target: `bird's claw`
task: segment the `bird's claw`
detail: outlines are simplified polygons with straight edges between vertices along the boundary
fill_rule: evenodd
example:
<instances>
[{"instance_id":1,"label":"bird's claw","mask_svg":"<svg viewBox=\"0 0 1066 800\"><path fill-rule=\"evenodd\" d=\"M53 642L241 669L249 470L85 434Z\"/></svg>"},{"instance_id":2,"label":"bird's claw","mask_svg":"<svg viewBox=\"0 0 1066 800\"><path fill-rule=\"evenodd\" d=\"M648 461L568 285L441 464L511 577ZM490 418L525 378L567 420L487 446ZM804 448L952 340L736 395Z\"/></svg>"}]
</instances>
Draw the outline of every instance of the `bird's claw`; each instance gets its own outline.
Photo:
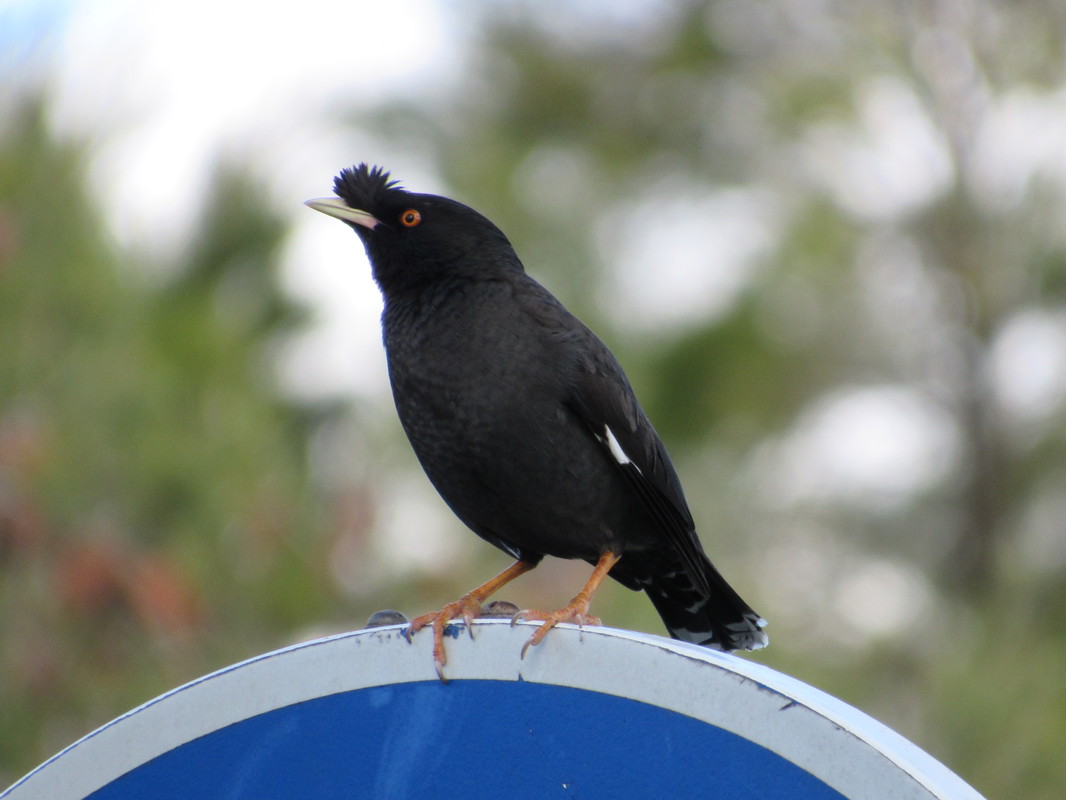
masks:
<instances>
[{"instance_id":1,"label":"bird's claw","mask_svg":"<svg viewBox=\"0 0 1066 800\"><path fill-rule=\"evenodd\" d=\"M534 632L524 645L520 653L520 659L524 659L529 647L539 645L550 630L560 622L568 622L576 624L581 628L587 625L597 626L601 624L600 618L589 615L585 612L588 608L575 607L571 605L552 612L546 612L530 609L522 610L513 615L511 619L512 627L520 621L542 621L542 625Z\"/></svg>"},{"instance_id":2,"label":"bird's claw","mask_svg":"<svg viewBox=\"0 0 1066 800\"><path fill-rule=\"evenodd\" d=\"M418 616L412 619L402 633L408 643L411 643L413 635L430 623L434 622L437 616L440 612L432 612Z\"/></svg>"},{"instance_id":3,"label":"bird's claw","mask_svg":"<svg viewBox=\"0 0 1066 800\"><path fill-rule=\"evenodd\" d=\"M431 626L433 633L433 645L432 649L436 674L443 683L448 683L442 671L447 662L443 639L448 622L461 617L471 638L474 639L473 622L480 614L481 606L477 596L468 594L445 606L439 611L426 613L413 619L404 631L405 638L410 643L414 634L426 626Z\"/></svg>"},{"instance_id":4,"label":"bird's claw","mask_svg":"<svg viewBox=\"0 0 1066 800\"><path fill-rule=\"evenodd\" d=\"M478 605L476 610L477 614L469 607L464 608L462 615L461 615L470 639L474 640L474 627L472 623L480 614L481 607Z\"/></svg>"},{"instance_id":5,"label":"bird's claw","mask_svg":"<svg viewBox=\"0 0 1066 800\"><path fill-rule=\"evenodd\" d=\"M441 683L445 684L449 683L444 674L443 670L444 664L443 660L434 657L434 665L435 671Z\"/></svg>"}]
</instances>

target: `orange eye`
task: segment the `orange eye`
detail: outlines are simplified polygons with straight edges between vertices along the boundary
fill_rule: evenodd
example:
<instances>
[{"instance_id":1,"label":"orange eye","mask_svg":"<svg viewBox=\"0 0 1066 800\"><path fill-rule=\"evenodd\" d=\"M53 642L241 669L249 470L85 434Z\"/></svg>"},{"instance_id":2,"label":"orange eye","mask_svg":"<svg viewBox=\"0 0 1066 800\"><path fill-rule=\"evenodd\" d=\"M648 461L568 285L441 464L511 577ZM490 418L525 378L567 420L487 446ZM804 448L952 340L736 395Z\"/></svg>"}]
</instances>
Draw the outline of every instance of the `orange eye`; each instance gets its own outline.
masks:
<instances>
[{"instance_id":1,"label":"orange eye","mask_svg":"<svg viewBox=\"0 0 1066 800\"><path fill-rule=\"evenodd\" d=\"M400 219L401 222L404 226L409 228L417 226L421 222L422 217L419 211L414 209L409 209L401 214Z\"/></svg>"}]
</instances>

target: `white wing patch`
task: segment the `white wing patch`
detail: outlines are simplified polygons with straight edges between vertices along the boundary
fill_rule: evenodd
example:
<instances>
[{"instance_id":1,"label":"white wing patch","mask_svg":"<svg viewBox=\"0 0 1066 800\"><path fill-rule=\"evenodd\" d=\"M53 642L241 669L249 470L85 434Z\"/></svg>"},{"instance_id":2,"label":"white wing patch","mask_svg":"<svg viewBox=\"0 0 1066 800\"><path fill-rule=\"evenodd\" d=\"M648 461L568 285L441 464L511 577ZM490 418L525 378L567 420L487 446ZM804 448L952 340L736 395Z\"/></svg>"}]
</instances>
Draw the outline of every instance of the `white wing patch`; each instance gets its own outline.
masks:
<instances>
[{"instance_id":1,"label":"white wing patch","mask_svg":"<svg viewBox=\"0 0 1066 800\"><path fill-rule=\"evenodd\" d=\"M640 469L635 465L622 448L617 439L609 427L605 425L604 429L606 436L606 443L612 455L620 465L632 465L639 473Z\"/></svg>"}]
</instances>

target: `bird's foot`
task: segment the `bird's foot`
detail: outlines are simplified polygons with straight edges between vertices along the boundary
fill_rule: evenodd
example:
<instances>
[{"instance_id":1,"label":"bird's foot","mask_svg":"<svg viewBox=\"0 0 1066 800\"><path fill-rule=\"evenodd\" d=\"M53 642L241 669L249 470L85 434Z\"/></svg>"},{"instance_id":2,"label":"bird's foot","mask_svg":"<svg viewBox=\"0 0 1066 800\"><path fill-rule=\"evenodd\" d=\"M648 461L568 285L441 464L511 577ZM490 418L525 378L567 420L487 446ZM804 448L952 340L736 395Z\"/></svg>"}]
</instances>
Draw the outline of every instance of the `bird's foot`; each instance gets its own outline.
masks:
<instances>
[{"instance_id":1,"label":"bird's foot","mask_svg":"<svg viewBox=\"0 0 1066 800\"><path fill-rule=\"evenodd\" d=\"M447 683L443 673L443 668L446 663L446 656L443 643L443 638L447 622L460 616L466 624L469 635L474 638L472 621L481 615L483 602L495 592L518 576L536 567L538 560L529 561L518 560L502 572L480 586L467 593L454 602L447 605L439 611L422 615L413 619L404 633L409 643L414 633L431 624L433 632L433 655L436 672L442 682Z\"/></svg>"},{"instance_id":2,"label":"bird's foot","mask_svg":"<svg viewBox=\"0 0 1066 800\"><path fill-rule=\"evenodd\" d=\"M519 658L524 658L530 646L538 645L552 628L560 622L567 622L574 623L581 627L585 625L601 625L601 619L588 614L589 601L579 595L566 606L555 611L547 612L531 609L519 611L512 618L512 625L520 621L542 621L542 625L537 629L523 647Z\"/></svg>"},{"instance_id":3,"label":"bird's foot","mask_svg":"<svg viewBox=\"0 0 1066 800\"><path fill-rule=\"evenodd\" d=\"M446 605L439 611L426 613L412 619L404 634L409 643L413 635L428 625L432 625L433 637L433 646L432 651L436 673L442 682L447 683L443 673L443 668L447 662L443 639L446 626L453 619L460 618L464 621L469 635L473 638L472 622L481 614L481 600L477 594L471 592Z\"/></svg>"}]
</instances>

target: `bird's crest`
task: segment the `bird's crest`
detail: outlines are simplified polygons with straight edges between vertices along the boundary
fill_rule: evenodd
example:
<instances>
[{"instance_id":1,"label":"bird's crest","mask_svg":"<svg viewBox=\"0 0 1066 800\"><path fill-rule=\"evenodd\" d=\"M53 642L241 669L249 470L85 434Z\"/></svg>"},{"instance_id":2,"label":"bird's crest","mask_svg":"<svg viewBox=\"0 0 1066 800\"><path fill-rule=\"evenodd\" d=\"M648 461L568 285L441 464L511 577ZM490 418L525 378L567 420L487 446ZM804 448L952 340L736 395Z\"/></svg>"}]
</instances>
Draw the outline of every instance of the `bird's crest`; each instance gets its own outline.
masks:
<instances>
[{"instance_id":1,"label":"bird's crest","mask_svg":"<svg viewBox=\"0 0 1066 800\"><path fill-rule=\"evenodd\" d=\"M383 203L391 193L404 191L399 182L391 179L389 172L378 166L371 167L364 162L357 166L343 169L334 182L334 192L351 207L355 209L370 210Z\"/></svg>"}]
</instances>

